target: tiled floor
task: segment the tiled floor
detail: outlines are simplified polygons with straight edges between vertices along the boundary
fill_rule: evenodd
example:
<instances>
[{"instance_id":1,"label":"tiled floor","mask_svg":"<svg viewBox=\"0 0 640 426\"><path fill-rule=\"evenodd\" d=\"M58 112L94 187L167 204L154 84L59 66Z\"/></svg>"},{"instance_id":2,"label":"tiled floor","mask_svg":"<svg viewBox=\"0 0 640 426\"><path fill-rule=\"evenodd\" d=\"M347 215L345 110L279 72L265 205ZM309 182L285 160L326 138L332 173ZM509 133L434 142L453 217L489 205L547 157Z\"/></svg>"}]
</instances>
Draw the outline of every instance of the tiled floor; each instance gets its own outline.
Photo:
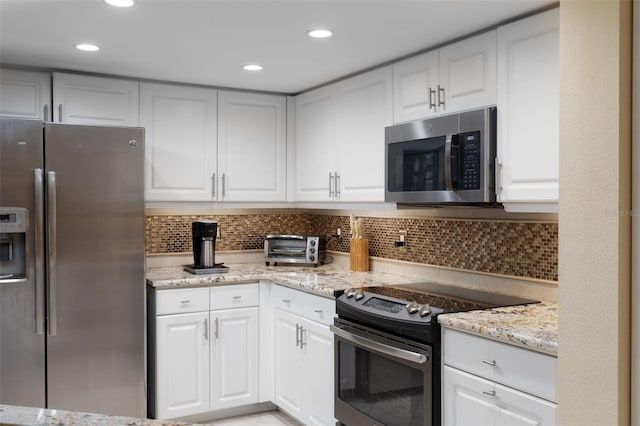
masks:
<instances>
[{"instance_id":1,"label":"tiled floor","mask_svg":"<svg viewBox=\"0 0 640 426\"><path fill-rule=\"evenodd\" d=\"M211 426L301 426L301 424L287 416L287 415L279 411L270 411L261 413L247 415L224 419L223 419L207 424Z\"/></svg>"}]
</instances>

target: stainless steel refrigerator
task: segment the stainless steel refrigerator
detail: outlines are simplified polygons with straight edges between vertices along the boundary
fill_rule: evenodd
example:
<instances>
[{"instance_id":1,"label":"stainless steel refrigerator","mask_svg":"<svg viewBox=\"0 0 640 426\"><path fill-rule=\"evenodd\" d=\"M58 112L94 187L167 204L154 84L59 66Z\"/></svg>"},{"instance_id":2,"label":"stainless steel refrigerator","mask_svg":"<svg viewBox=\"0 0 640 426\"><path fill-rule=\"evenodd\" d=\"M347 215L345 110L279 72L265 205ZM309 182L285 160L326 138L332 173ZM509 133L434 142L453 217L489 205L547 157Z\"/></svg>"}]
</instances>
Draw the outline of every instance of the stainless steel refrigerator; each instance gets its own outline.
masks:
<instances>
[{"instance_id":1,"label":"stainless steel refrigerator","mask_svg":"<svg viewBox=\"0 0 640 426\"><path fill-rule=\"evenodd\" d=\"M143 192L144 128L106 127L51 123L32 120L0 118L0 403L140 417L146 417L145 364L144 198Z\"/></svg>"}]
</instances>

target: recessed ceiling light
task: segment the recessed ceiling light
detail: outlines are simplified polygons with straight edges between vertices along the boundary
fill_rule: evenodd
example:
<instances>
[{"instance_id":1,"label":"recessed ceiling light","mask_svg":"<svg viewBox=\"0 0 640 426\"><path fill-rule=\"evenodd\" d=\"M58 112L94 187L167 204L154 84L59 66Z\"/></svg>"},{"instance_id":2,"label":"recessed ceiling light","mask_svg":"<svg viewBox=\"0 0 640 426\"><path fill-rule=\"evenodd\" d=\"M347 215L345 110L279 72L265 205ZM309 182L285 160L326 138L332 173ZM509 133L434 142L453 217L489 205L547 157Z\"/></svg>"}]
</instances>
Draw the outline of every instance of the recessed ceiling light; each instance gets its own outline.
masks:
<instances>
[{"instance_id":1,"label":"recessed ceiling light","mask_svg":"<svg viewBox=\"0 0 640 426\"><path fill-rule=\"evenodd\" d=\"M134 5L134 1L132 0L104 0L105 2L106 3L112 6L119 7L130 7Z\"/></svg>"},{"instance_id":2,"label":"recessed ceiling light","mask_svg":"<svg viewBox=\"0 0 640 426\"><path fill-rule=\"evenodd\" d=\"M249 64L243 66L243 69L249 71L258 71L263 69L263 67L259 65L255 64Z\"/></svg>"},{"instance_id":3,"label":"recessed ceiling light","mask_svg":"<svg viewBox=\"0 0 640 426\"><path fill-rule=\"evenodd\" d=\"M307 32L307 33L310 37L317 38L327 38L332 36L333 32L329 30L325 29L315 29Z\"/></svg>"},{"instance_id":4,"label":"recessed ceiling light","mask_svg":"<svg viewBox=\"0 0 640 426\"><path fill-rule=\"evenodd\" d=\"M76 44L75 46L78 50L87 51L91 51L91 52L100 50L101 49L97 46L92 44L82 43L80 44Z\"/></svg>"}]
</instances>

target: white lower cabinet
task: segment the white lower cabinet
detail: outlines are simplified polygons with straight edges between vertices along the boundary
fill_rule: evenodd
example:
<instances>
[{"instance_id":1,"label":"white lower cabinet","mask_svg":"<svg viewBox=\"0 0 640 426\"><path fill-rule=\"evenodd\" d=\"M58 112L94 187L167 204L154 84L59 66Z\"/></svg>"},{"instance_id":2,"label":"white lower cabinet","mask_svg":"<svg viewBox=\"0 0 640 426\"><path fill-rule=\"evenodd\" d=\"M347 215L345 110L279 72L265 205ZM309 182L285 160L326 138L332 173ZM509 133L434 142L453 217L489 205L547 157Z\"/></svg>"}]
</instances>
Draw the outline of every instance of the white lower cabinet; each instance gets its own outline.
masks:
<instances>
[{"instance_id":1,"label":"white lower cabinet","mask_svg":"<svg viewBox=\"0 0 640 426\"><path fill-rule=\"evenodd\" d=\"M551 356L457 331L443 328L443 333L442 420L443 425L555 425L557 408L555 379L557 359Z\"/></svg>"},{"instance_id":2,"label":"white lower cabinet","mask_svg":"<svg viewBox=\"0 0 640 426\"><path fill-rule=\"evenodd\" d=\"M552 425L556 423L556 404L513 389L445 365L443 377L444 389L443 388L444 411L443 416L445 425Z\"/></svg>"},{"instance_id":3,"label":"white lower cabinet","mask_svg":"<svg viewBox=\"0 0 640 426\"><path fill-rule=\"evenodd\" d=\"M210 315L212 329L211 344L211 410L223 409L256 403L258 402L258 369L259 355L258 351L259 337L259 308L255 307L212 311Z\"/></svg>"},{"instance_id":4,"label":"white lower cabinet","mask_svg":"<svg viewBox=\"0 0 640 426\"><path fill-rule=\"evenodd\" d=\"M162 419L180 417L210 411L209 370L209 342L207 334L209 311L192 313L160 316L156 318L156 343L155 347L156 359L156 408L155 417Z\"/></svg>"},{"instance_id":5,"label":"white lower cabinet","mask_svg":"<svg viewBox=\"0 0 640 426\"><path fill-rule=\"evenodd\" d=\"M289 312L276 308L274 334L275 332L275 403L282 409L306 425L334 425L333 408L334 383L333 362L333 336L328 327Z\"/></svg>"},{"instance_id":6,"label":"white lower cabinet","mask_svg":"<svg viewBox=\"0 0 640 426\"><path fill-rule=\"evenodd\" d=\"M153 292L149 302L150 340L149 348L156 353L150 357L149 368L150 373L149 414L157 419L170 419L251 404L258 402L259 377L259 285L254 283L205 288L162 290Z\"/></svg>"},{"instance_id":7,"label":"white lower cabinet","mask_svg":"<svg viewBox=\"0 0 640 426\"><path fill-rule=\"evenodd\" d=\"M272 292L272 305L274 309L273 347L274 359L274 403L284 411L306 425L334 425L334 338L328 327L335 315L335 301L275 285Z\"/></svg>"}]
</instances>

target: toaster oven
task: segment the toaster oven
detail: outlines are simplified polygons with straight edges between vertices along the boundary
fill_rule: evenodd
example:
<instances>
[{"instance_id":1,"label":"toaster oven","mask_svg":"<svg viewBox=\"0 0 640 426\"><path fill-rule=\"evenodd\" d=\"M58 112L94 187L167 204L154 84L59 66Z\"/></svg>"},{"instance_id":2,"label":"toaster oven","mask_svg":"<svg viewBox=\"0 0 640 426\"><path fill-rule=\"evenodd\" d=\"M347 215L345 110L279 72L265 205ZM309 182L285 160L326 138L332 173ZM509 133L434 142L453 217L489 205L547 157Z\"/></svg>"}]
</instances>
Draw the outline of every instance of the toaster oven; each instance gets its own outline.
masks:
<instances>
[{"instance_id":1,"label":"toaster oven","mask_svg":"<svg viewBox=\"0 0 640 426\"><path fill-rule=\"evenodd\" d=\"M264 245L264 252L265 262L268 267L273 262L274 266L280 263L309 264L317 265L323 264L326 258L326 240L324 237L314 236L290 235L268 235L265 240Z\"/></svg>"}]
</instances>

